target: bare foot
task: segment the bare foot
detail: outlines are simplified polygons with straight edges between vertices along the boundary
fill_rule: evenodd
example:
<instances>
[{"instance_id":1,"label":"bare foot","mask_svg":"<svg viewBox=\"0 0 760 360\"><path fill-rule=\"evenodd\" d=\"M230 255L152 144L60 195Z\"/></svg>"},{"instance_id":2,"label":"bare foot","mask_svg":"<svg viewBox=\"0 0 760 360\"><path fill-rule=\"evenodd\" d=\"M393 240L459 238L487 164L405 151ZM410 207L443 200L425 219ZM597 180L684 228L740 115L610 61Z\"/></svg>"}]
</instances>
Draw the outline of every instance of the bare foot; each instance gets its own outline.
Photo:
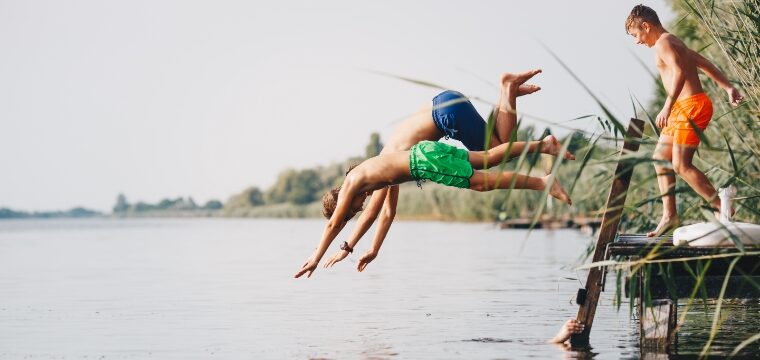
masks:
<instances>
[{"instance_id":1,"label":"bare foot","mask_svg":"<svg viewBox=\"0 0 760 360\"><path fill-rule=\"evenodd\" d=\"M585 325L575 319L570 319L565 323L555 337L549 340L550 343L563 343L569 339L573 334L579 334L584 331Z\"/></svg>"},{"instance_id":2,"label":"bare foot","mask_svg":"<svg viewBox=\"0 0 760 360\"><path fill-rule=\"evenodd\" d=\"M549 135L542 139L541 152L545 154L551 154L549 155L559 156L559 153L562 147L557 138L553 135ZM569 160L575 160L575 156L569 152L565 152L564 159Z\"/></svg>"},{"instance_id":3,"label":"bare foot","mask_svg":"<svg viewBox=\"0 0 760 360\"><path fill-rule=\"evenodd\" d=\"M572 206L572 201L569 196L556 178L555 178L551 185L550 195L559 200ZM548 185L551 174L545 176L541 178L543 180L544 186Z\"/></svg>"},{"instance_id":4,"label":"bare foot","mask_svg":"<svg viewBox=\"0 0 760 360\"><path fill-rule=\"evenodd\" d=\"M502 87L517 86L521 85L534 76L543 71L539 69L533 70L521 73L503 73L501 77L501 81Z\"/></svg>"},{"instance_id":5,"label":"bare foot","mask_svg":"<svg viewBox=\"0 0 760 360\"><path fill-rule=\"evenodd\" d=\"M518 96L528 95L538 91L542 89L538 86L530 84L523 84L518 87L517 96L520 97Z\"/></svg>"},{"instance_id":6,"label":"bare foot","mask_svg":"<svg viewBox=\"0 0 760 360\"><path fill-rule=\"evenodd\" d=\"M677 215L672 217L670 216L663 215L660 222L654 231L648 232L646 237L654 237L659 236L673 229L674 229L680 225L680 220Z\"/></svg>"}]
</instances>

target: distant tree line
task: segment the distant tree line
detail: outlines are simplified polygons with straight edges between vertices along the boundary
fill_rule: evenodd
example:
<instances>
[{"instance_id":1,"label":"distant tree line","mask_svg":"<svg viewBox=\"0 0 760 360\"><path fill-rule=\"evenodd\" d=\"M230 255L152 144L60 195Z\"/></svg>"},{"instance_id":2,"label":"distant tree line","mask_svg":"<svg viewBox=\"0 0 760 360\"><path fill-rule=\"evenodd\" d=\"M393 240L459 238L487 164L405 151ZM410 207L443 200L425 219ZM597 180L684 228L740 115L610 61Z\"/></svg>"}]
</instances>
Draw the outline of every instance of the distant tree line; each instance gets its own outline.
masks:
<instances>
[{"instance_id":1,"label":"distant tree line","mask_svg":"<svg viewBox=\"0 0 760 360\"><path fill-rule=\"evenodd\" d=\"M0 219L12 219L35 218L78 218L100 216L102 213L92 210L80 207L76 207L69 210L63 211L33 212L17 211L7 208L0 208Z\"/></svg>"},{"instance_id":2,"label":"distant tree line","mask_svg":"<svg viewBox=\"0 0 760 360\"><path fill-rule=\"evenodd\" d=\"M123 215L147 213L169 212L174 213L201 211L214 211L222 209L223 205L220 201L216 200L207 201L204 205L198 206L191 197L184 198L180 197L172 199L168 198L154 204L143 202L142 201L132 204L128 202L125 194L118 194L116 202L113 208L114 215Z\"/></svg>"},{"instance_id":3,"label":"distant tree line","mask_svg":"<svg viewBox=\"0 0 760 360\"><path fill-rule=\"evenodd\" d=\"M223 214L229 216L259 216L292 217L317 216L318 212L318 207L312 204L320 202L322 195L328 190L340 185L345 174L349 167L371 157L377 156L383 147L379 133L372 133L368 144L365 148L364 156L353 157L348 159L343 163L298 170L294 169L288 169L280 173L276 181L269 189L263 190L257 187L249 187L229 198L224 207Z\"/></svg>"}]
</instances>

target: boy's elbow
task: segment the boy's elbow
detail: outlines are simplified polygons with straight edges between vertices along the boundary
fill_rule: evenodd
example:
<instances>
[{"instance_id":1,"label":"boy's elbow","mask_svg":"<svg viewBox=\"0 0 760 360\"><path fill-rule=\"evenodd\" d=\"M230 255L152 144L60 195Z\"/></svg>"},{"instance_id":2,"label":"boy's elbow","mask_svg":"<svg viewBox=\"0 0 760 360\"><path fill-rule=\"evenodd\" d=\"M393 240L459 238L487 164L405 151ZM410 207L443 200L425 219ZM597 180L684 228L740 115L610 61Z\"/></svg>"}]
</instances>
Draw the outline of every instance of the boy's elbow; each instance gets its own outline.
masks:
<instances>
[{"instance_id":1,"label":"boy's elbow","mask_svg":"<svg viewBox=\"0 0 760 360\"><path fill-rule=\"evenodd\" d=\"M382 210L382 216L384 220L388 220L392 221L395 217L396 213L396 209L395 208L391 208L387 207Z\"/></svg>"},{"instance_id":2,"label":"boy's elbow","mask_svg":"<svg viewBox=\"0 0 760 360\"><path fill-rule=\"evenodd\" d=\"M340 230L343 226L343 223L344 222L331 219L327 222L326 227L328 231L336 231Z\"/></svg>"}]
</instances>

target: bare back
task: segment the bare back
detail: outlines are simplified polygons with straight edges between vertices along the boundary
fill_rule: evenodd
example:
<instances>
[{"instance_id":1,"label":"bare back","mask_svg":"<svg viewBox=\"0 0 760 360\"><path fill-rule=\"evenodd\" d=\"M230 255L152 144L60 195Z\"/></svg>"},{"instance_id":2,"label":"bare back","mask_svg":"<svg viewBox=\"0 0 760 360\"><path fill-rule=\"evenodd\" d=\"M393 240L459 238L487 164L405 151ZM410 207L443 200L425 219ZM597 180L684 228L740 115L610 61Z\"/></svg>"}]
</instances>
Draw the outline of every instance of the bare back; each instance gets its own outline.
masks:
<instances>
[{"instance_id":1,"label":"bare back","mask_svg":"<svg viewBox=\"0 0 760 360\"><path fill-rule=\"evenodd\" d=\"M698 76L697 60L694 55L695 53L690 49L677 37L669 33L664 33L657 41L655 45L657 49L656 54L656 63L665 89L669 95L673 95L674 79L677 69L674 67L679 67L685 78L684 84L676 100L681 99L703 92L702 86ZM676 65L669 65L664 56L674 56Z\"/></svg>"},{"instance_id":2,"label":"bare back","mask_svg":"<svg viewBox=\"0 0 760 360\"><path fill-rule=\"evenodd\" d=\"M391 136L385 145L381 153L384 153L408 150L417 143L424 140L436 141L443 137L443 132L436 127L432 117L432 107L424 107L405 120L395 128Z\"/></svg>"},{"instance_id":3,"label":"bare back","mask_svg":"<svg viewBox=\"0 0 760 360\"><path fill-rule=\"evenodd\" d=\"M349 174L350 182L354 183L356 187L356 193L372 191L391 185L398 184L412 180L411 174L409 168L409 151L395 151L378 155L363 162L352 170Z\"/></svg>"}]
</instances>

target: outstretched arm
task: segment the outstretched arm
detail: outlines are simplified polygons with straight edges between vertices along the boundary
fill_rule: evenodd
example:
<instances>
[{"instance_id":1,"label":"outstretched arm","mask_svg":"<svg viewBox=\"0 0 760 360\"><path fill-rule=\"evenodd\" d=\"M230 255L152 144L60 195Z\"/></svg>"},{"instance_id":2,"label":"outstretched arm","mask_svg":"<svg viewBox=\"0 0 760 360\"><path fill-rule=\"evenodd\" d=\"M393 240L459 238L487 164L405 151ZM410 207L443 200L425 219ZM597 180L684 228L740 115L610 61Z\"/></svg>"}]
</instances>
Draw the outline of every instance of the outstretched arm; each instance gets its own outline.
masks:
<instances>
[{"instance_id":1,"label":"outstretched arm","mask_svg":"<svg viewBox=\"0 0 760 360\"><path fill-rule=\"evenodd\" d=\"M368 205L362 212L354 229L347 243L351 248L355 248L356 245L372 225L376 219L382 208L389 189L386 187L373 192ZM327 268L344 259L350 253L346 250L340 250L331 258L325 263L324 267Z\"/></svg>"},{"instance_id":2,"label":"outstretched arm","mask_svg":"<svg viewBox=\"0 0 760 360\"><path fill-rule=\"evenodd\" d=\"M303 264L301 268L294 276L296 278L308 273L307 277L310 277L331 243L347 223L345 219L350 209L351 203L357 193L358 187L355 183L347 178L340 190L335 210L326 225L322 235L321 241L311 257Z\"/></svg>"},{"instance_id":3,"label":"outstretched arm","mask_svg":"<svg viewBox=\"0 0 760 360\"><path fill-rule=\"evenodd\" d=\"M731 84L725 75L711 62L700 54L692 50L690 50L697 67L702 70L705 74L719 85L723 89L727 92L731 104L735 106L739 104L743 99L742 95Z\"/></svg>"},{"instance_id":4,"label":"outstretched arm","mask_svg":"<svg viewBox=\"0 0 760 360\"><path fill-rule=\"evenodd\" d=\"M373 242L371 248L361 257L357 266L358 271L363 271L369 263L375 259L386 237L390 227L395 217L399 193L399 185L394 185L388 190L388 194L385 198L385 201Z\"/></svg>"}]
</instances>

